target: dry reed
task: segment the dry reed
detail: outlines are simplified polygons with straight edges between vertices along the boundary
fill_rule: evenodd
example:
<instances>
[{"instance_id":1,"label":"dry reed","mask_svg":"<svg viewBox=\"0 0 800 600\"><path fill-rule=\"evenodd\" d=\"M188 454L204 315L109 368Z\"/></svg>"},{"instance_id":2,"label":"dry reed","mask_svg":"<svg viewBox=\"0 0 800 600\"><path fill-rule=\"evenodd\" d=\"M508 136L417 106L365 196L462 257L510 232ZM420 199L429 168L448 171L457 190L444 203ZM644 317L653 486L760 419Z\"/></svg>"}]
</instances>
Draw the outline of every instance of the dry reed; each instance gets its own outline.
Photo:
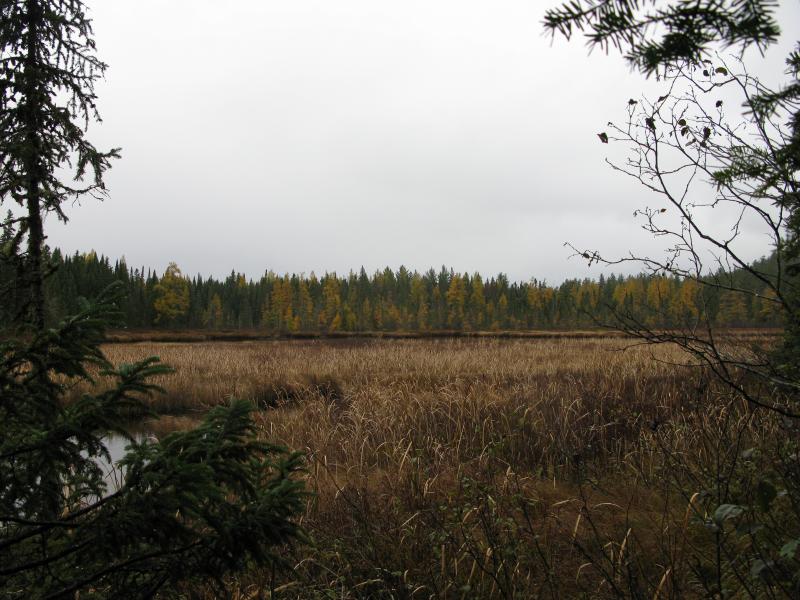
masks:
<instances>
[{"instance_id":1,"label":"dry reed","mask_svg":"<svg viewBox=\"0 0 800 600\"><path fill-rule=\"evenodd\" d=\"M674 598L696 596L685 554L703 541L693 538L688 515L702 509L697 497L683 499L674 482L684 476L688 487L713 449L697 431L715 430L723 420L739 419L741 436L769 436L771 423L755 420L706 381L698 368L676 366L687 358L673 347L627 347L625 339L287 340L283 341L117 344L106 347L107 356L118 364L157 354L177 371L159 381L168 393L151 401L156 412L183 416L163 417L154 427L159 431L191 425L191 414L235 397L252 399L261 409L255 417L265 438L307 453L309 501L303 523L315 544L286 550L290 572L254 573L229 585L241 597L365 598L380 597L612 597L636 584L651 597ZM682 457L686 473L669 473L674 457Z\"/></svg>"}]
</instances>

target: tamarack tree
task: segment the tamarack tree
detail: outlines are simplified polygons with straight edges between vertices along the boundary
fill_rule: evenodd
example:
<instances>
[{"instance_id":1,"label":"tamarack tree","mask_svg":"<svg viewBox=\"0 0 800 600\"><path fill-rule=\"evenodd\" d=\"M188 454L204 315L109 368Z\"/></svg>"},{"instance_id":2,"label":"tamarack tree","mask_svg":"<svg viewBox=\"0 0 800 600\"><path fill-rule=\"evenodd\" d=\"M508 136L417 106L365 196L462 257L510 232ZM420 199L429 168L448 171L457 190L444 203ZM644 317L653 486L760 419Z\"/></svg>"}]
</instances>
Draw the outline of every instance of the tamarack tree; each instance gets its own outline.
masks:
<instances>
[{"instance_id":1,"label":"tamarack tree","mask_svg":"<svg viewBox=\"0 0 800 600\"><path fill-rule=\"evenodd\" d=\"M119 285L109 287L92 303L84 302L80 311L52 328L46 328L43 283L46 276L44 218L51 213L64 220L63 203L86 194L101 198L105 193L103 175L118 151L99 152L84 136L89 122L98 119L93 86L106 67L96 56L90 21L80 0L1 0L0 5L0 202L17 207L4 225L2 267L12 273L10 284L0 291L0 304L13 303L14 324L0 342L0 587L4 598L38 598L87 597L144 598L193 580L221 582L225 574L253 565L282 563L275 547L303 536L293 517L302 509L303 485L295 476L301 466L301 456L259 440L247 403L239 401L211 412L197 430L173 434L159 441L137 440L127 433L128 420L147 415L146 396L161 391L151 380L171 370L153 357L134 364L115 366L106 361L100 346L106 326L118 323ZM128 452L119 465L123 480L111 488L99 461L111 462L105 439L112 433L129 439ZM80 381L91 385L99 375L113 382L110 388L67 399L68 394ZM61 176L71 168L74 181L66 183Z\"/></svg>"}]
</instances>

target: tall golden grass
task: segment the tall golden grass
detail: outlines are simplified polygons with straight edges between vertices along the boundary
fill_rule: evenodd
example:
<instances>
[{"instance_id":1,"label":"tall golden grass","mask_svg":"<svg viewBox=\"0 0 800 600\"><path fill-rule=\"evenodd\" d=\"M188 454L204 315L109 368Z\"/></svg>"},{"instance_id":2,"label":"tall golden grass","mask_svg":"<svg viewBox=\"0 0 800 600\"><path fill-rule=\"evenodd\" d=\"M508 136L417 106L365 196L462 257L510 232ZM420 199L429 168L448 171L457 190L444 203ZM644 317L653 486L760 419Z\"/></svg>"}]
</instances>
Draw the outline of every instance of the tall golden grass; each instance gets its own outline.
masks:
<instances>
[{"instance_id":1,"label":"tall golden grass","mask_svg":"<svg viewBox=\"0 0 800 600\"><path fill-rule=\"evenodd\" d=\"M302 522L313 543L285 549L285 566L228 582L232 597L351 598L707 597L698 569L710 542L703 524L716 499L708 497L710 467L748 444L768 439L778 431L775 419L755 415L716 386L676 348L632 346L630 341L615 338L551 339L320 340L113 344L104 349L115 364L157 355L177 370L159 381L167 393L150 401L162 418L150 425L157 433L191 425L195 415L232 397L249 398L259 407L256 419L264 438L306 453L309 500Z\"/></svg>"}]
</instances>

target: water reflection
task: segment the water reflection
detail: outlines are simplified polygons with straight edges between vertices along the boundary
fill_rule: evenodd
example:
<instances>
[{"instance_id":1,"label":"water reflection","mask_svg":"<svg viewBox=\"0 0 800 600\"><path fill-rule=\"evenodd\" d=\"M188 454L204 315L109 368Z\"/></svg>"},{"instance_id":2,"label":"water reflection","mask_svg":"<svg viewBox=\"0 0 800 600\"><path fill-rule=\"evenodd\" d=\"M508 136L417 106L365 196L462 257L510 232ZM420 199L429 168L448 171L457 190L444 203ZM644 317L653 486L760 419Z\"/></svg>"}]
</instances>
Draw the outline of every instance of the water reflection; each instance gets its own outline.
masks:
<instances>
[{"instance_id":1,"label":"water reflection","mask_svg":"<svg viewBox=\"0 0 800 600\"><path fill-rule=\"evenodd\" d=\"M126 454L126 448L130 443L129 439L114 433L104 436L103 441L110 455L110 461L106 460L105 457L97 457L95 460L102 470L107 484L107 490L109 493L118 489L124 481L124 474L118 463ZM153 435L145 432L138 432L130 434L138 442L139 442Z\"/></svg>"},{"instance_id":2,"label":"water reflection","mask_svg":"<svg viewBox=\"0 0 800 600\"><path fill-rule=\"evenodd\" d=\"M177 417L162 417L155 419L131 423L127 429L128 433L138 442L148 439L153 442L157 442L158 438L175 431L184 431L196 427L199 421L197 415L187 416ZM110 455L111 461L101 457L95 459L102 470L107 484L107 494L119 489L124 480L124 475L118 463L125 455L127 446L131 443L129 439L114 433L109 433L102 439Z\"/></svg>"}]
</instances>

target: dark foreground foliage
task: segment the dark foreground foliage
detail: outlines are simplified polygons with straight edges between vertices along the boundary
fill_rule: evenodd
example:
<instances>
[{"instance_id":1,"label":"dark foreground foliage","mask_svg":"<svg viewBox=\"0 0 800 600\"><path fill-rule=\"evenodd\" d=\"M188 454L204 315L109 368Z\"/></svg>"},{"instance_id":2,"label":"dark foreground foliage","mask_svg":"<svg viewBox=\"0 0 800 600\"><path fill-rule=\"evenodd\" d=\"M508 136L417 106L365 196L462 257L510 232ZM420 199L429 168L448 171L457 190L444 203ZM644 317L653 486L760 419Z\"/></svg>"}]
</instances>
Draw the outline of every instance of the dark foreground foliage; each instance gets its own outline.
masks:
<instances>
[{"instance_id":1,"label":"dark foreground foliage","mask_svg":"<svg viewBox=\"0 0 800 600\"><path fill-rule=\"evenodd\" d=\"M0 419L4 430L0 446L0 588L8 598L63 597L80 591L83 597L143 598L186 581L220 581L223 575L257 565L280 565L274 547L302 536L292 517L303 509L303 483L293 477L301 467L301 456L256 439L248 402L238 401L211 411L196 430L169 435L161 440L131 438L125 431L130 418L147 413L142 399L157 390L147 379L170 371L154 358L114 368L97 348L106 321L114 310L112 294L106 293L95 303L55 328L0 345ZM63 394L80 381L87 382L89 364L117 382L110 390L84 394L68 406L63 406ZM129 438L128 453L118 465L118 484L111 484L98 459L111 460L103 441L111 432Z\"/></svg>"}]
</instances>

